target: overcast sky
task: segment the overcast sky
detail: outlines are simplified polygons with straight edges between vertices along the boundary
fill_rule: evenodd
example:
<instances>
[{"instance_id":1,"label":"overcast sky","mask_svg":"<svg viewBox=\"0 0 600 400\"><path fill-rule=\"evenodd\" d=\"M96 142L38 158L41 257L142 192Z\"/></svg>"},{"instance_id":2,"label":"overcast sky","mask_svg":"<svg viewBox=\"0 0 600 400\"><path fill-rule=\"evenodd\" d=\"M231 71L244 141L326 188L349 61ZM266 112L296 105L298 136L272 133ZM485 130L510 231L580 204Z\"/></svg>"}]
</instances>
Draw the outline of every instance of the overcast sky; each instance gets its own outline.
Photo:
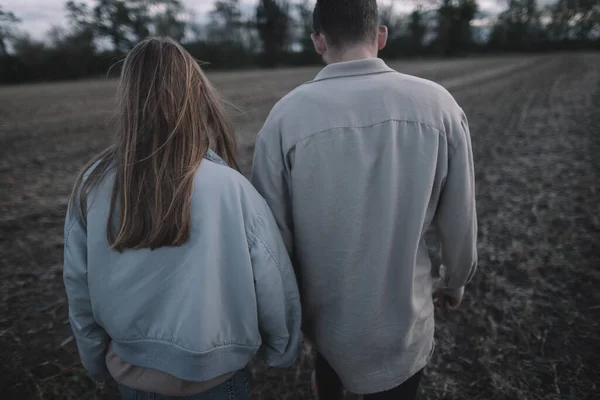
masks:
<instances>
[{"instance_id":1,"label":"overcast sky","mask_svg":"<svg viewBox=\"0 0 600 400\"><path fill-rule=\"evenodd\" d=\"M15 13L22 21L20 28L41 40L52 26L62 26L65 22L65 18L64 5L67 0L0 0L0 4L6 9ZM197 14L199 18L207 13L212 7L214 0L182 0L186 7L192 10ZM479 0L480 10L495 13L502 10L505 6L506 0ZM407 6L412 2L405 0L381 0L381 4L388 4L393 3L398 10L406 10ZM94 0L80 0L93 5ZM243 2L251 5L257 2L248 0Z\"/></svg>"}]
</instances>

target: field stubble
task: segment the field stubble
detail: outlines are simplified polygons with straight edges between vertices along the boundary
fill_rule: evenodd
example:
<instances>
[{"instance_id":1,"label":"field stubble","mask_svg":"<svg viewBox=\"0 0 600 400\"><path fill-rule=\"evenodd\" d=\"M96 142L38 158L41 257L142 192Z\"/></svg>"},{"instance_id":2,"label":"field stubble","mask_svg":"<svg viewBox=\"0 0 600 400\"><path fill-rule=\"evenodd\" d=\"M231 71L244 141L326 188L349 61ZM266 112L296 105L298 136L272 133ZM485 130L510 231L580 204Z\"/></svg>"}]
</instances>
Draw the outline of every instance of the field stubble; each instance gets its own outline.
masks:
<instances>
[{"instance_id":1,"label":"field stubble","mask_svg":"<svg viewBox=\"0 0 600 400\"><path fill-rule=\"evenodd\" d=\"M447 61L435 63L417 62L394 64L398 70L438 81L448 87L469 116L476 168L479 235L480 270L469 288L461 311L437 314L437 350L423 382L422 399L590 399L597 395L600 372L600 257L598 247L600 236L599 167L600 91L599 54L576 54L538 57L513 57ZM83 164L109 141L115 81L99 81L0 88L0 353L4 361L0 367L0 399L93 399L94 388L81 369L67 321L67 313L61 277L63 216L73 179ZM315 75L316 67L268 72L214 73L210 78L235 107L232 111L238 134L240 163L244 173L249 173L254 139L272 105L292 88ZM308 399L311 350L307 347L295 370L268 370L260 363L253 364L255 398L265 399Z\"/></svg>"}]
</instances>

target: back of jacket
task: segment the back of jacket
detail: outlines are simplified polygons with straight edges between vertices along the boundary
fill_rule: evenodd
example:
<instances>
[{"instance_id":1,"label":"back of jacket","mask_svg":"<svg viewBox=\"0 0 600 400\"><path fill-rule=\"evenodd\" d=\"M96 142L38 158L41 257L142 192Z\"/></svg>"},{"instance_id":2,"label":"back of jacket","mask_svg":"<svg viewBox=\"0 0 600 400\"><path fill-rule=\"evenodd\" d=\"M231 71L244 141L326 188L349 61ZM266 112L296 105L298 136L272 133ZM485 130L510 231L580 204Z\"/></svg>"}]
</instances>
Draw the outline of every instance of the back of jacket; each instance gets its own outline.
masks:
<instances>
[{"instance_id":1,"label":"back of jacket","mask_svg":"<svg viewBox=\"0 0 600 400\"><path fill-rule=\"evenodd\" d=\"M340 376L346 388L356 393L370 393L384 391L398 385L425 366L433 349L434 320L433 315L431 265L424 239L425 232L433 222L441 235L447 288L462 289L476 267L476 222L473 166L467 118L449 93L437 84L396 72L379 59L367 59L328 65L311 81L293 91L275 106L257 139L252 181L271 207L293 258L299 278L305 320L304 331Z\"/></svg>"},{"instance_id":2,"label":"back of jacket","mask_svg":"<svg viewBox=\"0 0 600 400\"><path fill-rule=\"evenodd\" d=\"M110 249L105 231L114 179L110 176L89 195L87 225L76 218L71 210L66 222L64 279L69 299L70 318L83 362L94 379L108 378L104 357L110 341L116 354L128 363L165 372L184 380L203 381L243 368L262 346L267 363L277 366L293 365L300 346L300 309L298 291L290 261L268 206L245 178L225 165L214 153L209 153L212 160L204 159L195 177L191 209L191 229L189 241L183 246L118 252Z\"/></svg>"}]
</instances>

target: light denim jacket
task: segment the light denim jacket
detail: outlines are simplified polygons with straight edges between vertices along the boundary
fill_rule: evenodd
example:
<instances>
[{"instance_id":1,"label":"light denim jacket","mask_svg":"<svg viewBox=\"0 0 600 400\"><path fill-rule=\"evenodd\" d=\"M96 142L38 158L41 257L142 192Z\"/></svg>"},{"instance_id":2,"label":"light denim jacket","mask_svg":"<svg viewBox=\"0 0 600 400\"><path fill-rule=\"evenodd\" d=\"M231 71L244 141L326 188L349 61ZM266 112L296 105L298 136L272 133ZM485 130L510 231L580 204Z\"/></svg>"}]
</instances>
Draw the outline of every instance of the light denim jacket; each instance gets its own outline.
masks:
<instances>
[{"instance_id":1,"label":"light denim jacket","mask_svg":"<svg viewBox=\"0 0 600 400\"><path fill-rule=\"evenodd\" d=\"M81 223L73 209L69 210L65 225L64 278L68 299L70 320L83 364L93 379L101 381L110 377L104 361L107 348L112 339L114 352L124 360L134 365L159 370L188 381L204 381L244 368L257 352L273 367L288 367L293 365L299 353L301 341L300 325L301 315L298 289L291 263L271 212L263 199L244 177L230 168L214 152L209 152L195 176L191 215L192 221L189 242L180 247L165 247L157 249L127 250L121 253L109 249L106 233L113 179L111 175L89 196L87 224Z\"/></svg>"}]
</instances>

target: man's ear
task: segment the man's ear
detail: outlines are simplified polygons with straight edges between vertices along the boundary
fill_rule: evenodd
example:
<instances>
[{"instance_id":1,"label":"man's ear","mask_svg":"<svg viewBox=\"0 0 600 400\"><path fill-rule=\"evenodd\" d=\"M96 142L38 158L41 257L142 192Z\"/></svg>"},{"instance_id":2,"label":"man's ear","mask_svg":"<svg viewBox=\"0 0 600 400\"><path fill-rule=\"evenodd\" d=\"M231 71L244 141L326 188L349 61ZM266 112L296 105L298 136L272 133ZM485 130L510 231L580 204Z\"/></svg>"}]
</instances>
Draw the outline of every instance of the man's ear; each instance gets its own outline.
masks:
<instances>
[{"instance_id":1,"label":"man's ear","mask_svg":"<svg viewBox=\"0 0 600 400\"><path fill-rule=\"evenodd\" d=\"M326 51L327 49L327 45L325 37L322 33L312 33L311 37L315 50L319 55L323 55Z\"/></svg>"},{"instance_id":2,"label":"man's ear","mask_svg":"<svg viewBox=\"0 0 600 400\"><path fill-rule=\"evenodd\" d=\"M387 26L381 25L378 30L377 41L378 50L382 50L386 45L388 37L388 30Z\"/></svg>"}]
</instances>

